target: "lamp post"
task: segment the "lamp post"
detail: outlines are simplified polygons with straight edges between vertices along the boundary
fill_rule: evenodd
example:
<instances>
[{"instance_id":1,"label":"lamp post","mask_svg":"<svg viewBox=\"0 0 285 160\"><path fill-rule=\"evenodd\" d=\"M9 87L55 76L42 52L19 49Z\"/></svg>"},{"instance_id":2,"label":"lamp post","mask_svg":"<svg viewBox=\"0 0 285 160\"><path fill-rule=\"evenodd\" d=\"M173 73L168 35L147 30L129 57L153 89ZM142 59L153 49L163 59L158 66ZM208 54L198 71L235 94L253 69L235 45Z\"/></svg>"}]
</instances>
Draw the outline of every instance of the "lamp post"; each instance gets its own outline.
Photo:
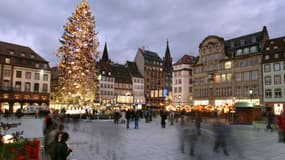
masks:
<instances>
[{"instance_id":1,"label":"lamp post","mask_svg":"<svg viewBox=\"0 0 285 160\"><path fill-rule=\"evenodd\" d=\"M250 100L252 103L253 90L251 89L249 89Z\"/></svg>"},{"instance_id":2,"label":"lamp post","mask_svg":"<svg viewBox=\"0 0 285 160\"><path fill-rule=\"evenodd\" d=\"M181 95L178 96L179 107L180 107L181 97Z\"/></svg>"}]
</instances>

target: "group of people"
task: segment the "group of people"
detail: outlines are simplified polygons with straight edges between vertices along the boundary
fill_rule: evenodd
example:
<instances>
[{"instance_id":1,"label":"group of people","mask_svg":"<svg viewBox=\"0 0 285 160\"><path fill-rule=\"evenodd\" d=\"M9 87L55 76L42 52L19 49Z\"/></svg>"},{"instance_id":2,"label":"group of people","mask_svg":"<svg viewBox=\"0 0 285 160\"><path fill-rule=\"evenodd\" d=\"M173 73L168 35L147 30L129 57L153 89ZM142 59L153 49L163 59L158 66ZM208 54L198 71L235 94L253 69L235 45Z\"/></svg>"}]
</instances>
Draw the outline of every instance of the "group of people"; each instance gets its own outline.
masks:
<instances>
[{"instance_id":1,"label":"group of people","mask_svg":"<svg viewBox=\"0 0 285 160\"><path fill-rule=\"evenodd\" d=\"M55 119L54 118L53 116L49 114L44 119L43 131L44 137L44 148L47 154L48 159L51 160L66 160L72 151L68 146L67 143L68 138L69 140L69 135L68 133L64 131L64 125Z\"/></svg>"}]
</instances>

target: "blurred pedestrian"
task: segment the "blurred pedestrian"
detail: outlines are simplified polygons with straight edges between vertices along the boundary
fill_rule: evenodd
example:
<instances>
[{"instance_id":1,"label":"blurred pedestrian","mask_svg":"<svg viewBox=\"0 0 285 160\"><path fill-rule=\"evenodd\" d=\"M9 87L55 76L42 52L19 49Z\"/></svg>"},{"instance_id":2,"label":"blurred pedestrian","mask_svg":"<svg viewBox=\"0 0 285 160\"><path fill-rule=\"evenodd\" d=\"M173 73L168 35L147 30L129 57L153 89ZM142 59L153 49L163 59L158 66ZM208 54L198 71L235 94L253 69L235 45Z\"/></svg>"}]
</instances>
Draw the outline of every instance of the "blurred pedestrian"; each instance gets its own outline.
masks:
<instances>
[{"instance_id":1,"label":"blurred pedestrian","mask_svg":"<svg viewBox=\"0 0 285 160\"><path fill-rule=\"evenodd\" d=\"M271 110L270 108L270 110L266 112L267 123L266 128L267 130L271 130L272 133L273 129L271 125L273 124L274 120L274 114Z\"/></svg>"},{"instance_id":2,"label":"blurred pedestrian","mask_svg":"<svg viewBox=\"0 0 285 160\"><path fill-rule=\"evenodd\" d=\"M55 160L66 160L69 155L72 151L68 146L67 143L66 143L69 138L69 134L67 132L63 132L63 133L59 135L57 142L55 146Z\"/></svg>"},{"instance_id":3,"label":"blurred pedestrian","mask_svg":"<svg viewBox=\"0 0 285 160\"><path fill-rule=\"evenodd\" d=\"M278 130L278 136L279 134L278 138L279 136L278 140L279 142L283 142L284 144L285 140L285 111L281 111L283 112L277 117L276 122Z\"/></svg>"},{"instance_id":4,"label":"blurred pedestrian","mask_svg":"<svg viewBox=\"0 0 285 160\"><path fill-rule=\"evenodd\" d=\"M121 117L121 115L119 111L120 110L116 110L114 113L114 122L117 126L119 124L119 120Z\"/></svg>"},{"instance_id":5,"label":"blurred pedestrian","mask_svg":"<svg viewBox=\"0 0 285 160\"><path fill-rule=\"evenodd\" d=\"M126 123L126 127L128 130L129 126L131 117L131 110L128 109L126 112L125 117L127 122Z\"/></svg>"},{"instance_id":6,"label":"blurred pedestrian","mask_svg":"<svg viewBox=\"0 0 285 160\"><path fill-rule=\"evenodd\" d=\"M195 118L195 125L198 137L199 136L201 135L201 126L202 118L199 112L198 113Z\"/></svg>"},{"instance_id":7,"label":"blurred pedestrian","mask_svg":"<svg viewBox=\"0 0 285 160\"><path fill-rule=\"evenodd\" d=\"M185 145L188 145L189 150L189 154L192 156L195 156L195 146L198 139L198 136L196 131L193 126L189 127L190 126L186 127L183 127L182 129L182 133L180 139L180 149L183 154L185 151Z\"/></svg>"},{"instance_id":8,"label":"blurred pedestrian","mask_svg":"<svg viewBox=\"0 0 285 160\"><path fill-rule=\"evenodd\" d=\"M221 147L223 149L224 155L228 156L229 155L227 147L227 142L229 138L230 134L230 129L228 125L220 119L218 118L213 124L213 130L215 138L214 146L213 151L217 153L218 153L218 149Z\"/></svg>"},{"instance_id":9,"label":"blurred pedestrian","mask_svg":"<svg viewBox=\"0 0 285 160\"><path fill-rule=\"evenodd\" d=\"M140 112L139 110L135 110L134 115L134 121L135 127L133 128L138 129L139 128L139 124Z\"/></svg>"},{"instance_id":10,"label":"blurred pedestrian","mask_svg":"<svg viewBox=\"0 0 285 160\"><path fill-rule=\"evenodd\" d=\"M174 123L175 114L173 110L171 110L169 116L170 121L170 125L173 125Z\"/></svg>"},{"instance_id":11,"label":"blurred pedestrian","mask_svg":"<svg viewBox=\"0 0 285 160\"><path fill-rule=\"evenodd\" d=\"M160 114L161 118L161 128L165 128L166 126L166 124L167 114L165 110L161 110Z\"/></svg>"}]
</instances>

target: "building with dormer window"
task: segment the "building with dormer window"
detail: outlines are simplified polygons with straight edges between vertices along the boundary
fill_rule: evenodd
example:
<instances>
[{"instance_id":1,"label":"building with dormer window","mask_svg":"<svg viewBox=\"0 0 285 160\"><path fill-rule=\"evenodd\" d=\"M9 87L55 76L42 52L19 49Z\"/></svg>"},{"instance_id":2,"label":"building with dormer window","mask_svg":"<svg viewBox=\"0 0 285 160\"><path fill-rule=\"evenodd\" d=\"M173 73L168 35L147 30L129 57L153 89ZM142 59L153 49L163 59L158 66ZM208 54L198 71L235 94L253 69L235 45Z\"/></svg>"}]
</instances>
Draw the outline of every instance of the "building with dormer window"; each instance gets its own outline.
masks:
<instances>
[{"instance_id":1,"label":"building with dormer window","mask_svg":"<svg viewBox=\"0 0 285 160\"><path fill-rule=\"evenodd\" d=\"M49 63L38 54L30 48L25 46L4 42L0 42L0 106L2 111L7 109L11 112L14 112L18 109L22 109L26 107L31 105L40 106L49 106L50 83L51 75Z\"/></svg>"}]
</instances>

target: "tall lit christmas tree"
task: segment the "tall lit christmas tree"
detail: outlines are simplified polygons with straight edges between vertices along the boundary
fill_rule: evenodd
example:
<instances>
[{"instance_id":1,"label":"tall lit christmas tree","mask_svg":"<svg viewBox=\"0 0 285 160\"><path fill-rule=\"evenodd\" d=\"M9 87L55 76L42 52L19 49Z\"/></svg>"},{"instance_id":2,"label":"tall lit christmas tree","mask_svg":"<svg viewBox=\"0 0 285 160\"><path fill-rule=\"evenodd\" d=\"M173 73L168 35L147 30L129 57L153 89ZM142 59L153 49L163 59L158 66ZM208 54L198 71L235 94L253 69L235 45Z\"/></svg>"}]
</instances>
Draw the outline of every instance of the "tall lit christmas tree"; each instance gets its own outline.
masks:
<instances>
[{"instance_id":1,"label":"tall lit christmas tree","mask_svg":"<svg viewBox=\"0 0 285 160\"><path fill-rule=\"evenodd\" d=\"M73 13L64 27L64 32L60 41L62 45L58 50L56 54L61 59L57 65L58 69L58 88L56 89L55 100L58 103L65 104L73 106L92 106L95 99L96 91L96 71L95 67L96 63L96 59L99 53L97 50L99 43L98 39L96 37L97 33L95 31L95 21L88 4L86 0L82 0L81 4L78 4L76 9Z\"/></svg>"}]
</instances>

